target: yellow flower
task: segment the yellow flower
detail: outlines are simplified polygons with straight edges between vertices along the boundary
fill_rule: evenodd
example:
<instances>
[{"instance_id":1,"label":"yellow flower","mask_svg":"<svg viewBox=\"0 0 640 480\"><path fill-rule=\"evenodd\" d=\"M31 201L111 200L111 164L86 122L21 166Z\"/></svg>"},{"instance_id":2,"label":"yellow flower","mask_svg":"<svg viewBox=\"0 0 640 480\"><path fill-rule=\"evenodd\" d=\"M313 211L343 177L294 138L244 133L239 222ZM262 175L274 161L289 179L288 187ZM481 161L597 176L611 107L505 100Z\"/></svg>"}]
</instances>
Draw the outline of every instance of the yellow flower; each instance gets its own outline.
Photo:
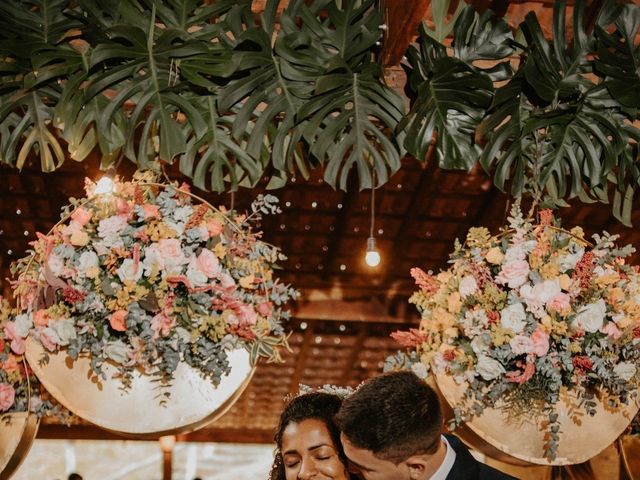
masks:
<instances>
[{"instance_id":1,"label":"yellow flower","mask_svg":"<svg viewBox=\"0 0 640 480\"><path fill-rule=\"evenodd\" d=\"M83 230L78 229L74 231L70 237L70 241L72 245L80 247L89 244L89 235Z\"/></svg>"},{"instance_id":2,"label":"yellow flower","mask_svg":"<svg viewBox=\"0 0 640 480\"><path fill-rule=\"evenodd\" d=\"M566 323L562 321L558 321L554 319L552 321L552 334L558 337L565 337L568 331L568 327Z\"/></svg>"},{"instance_id":3,"label":"yellow flower","mask_svg":"<svg viewBox=\"0 0 640 480\"><path fill-rule=\"evenodd\" d=\"M461 309L462 305L461 297L458 292L453 292L448 298L448 302L447 309L450 313L455 314L459 313Z\"/></svg>"},{"instance_id":4,"label":"yellow flower","mask_svg":"<svg viewBox=\"0 0 640 480\"><path fill-rule=\"evenodd\" d=\"M550 333L552 330L552 320L550 316L549 315L545 315L541 320L541 324L542 328L546 333Z\"/></svg>"},{"instance_id":5,"label":"yellow flower","mask_svg":"<svg viewBox=\"0 0 640 480\"><path fill-rule=\"evenodd\" d=\"M563 274L558 277L561 289L567 291L569 290L572 282L570 277L565 274Z\"/></svg>"},{"instance_id":6,"label":"yellow flower","mask_svg":"<svg viewBox=\"0 0 640 480\"><path fill-rule=\"evenodd\" d=\"M256 277L252 274L240 278L239 283L243 288L248 289L254 289L255 287L254 283L253 283Z\"/></svg>"},{"instance_id":7,"label":"yellow flower","mask_svg":"<svg viewBox=\"0 0 640 480\"><path fill-rule=\"evenodd\" d=\"M468 246L472 248L479 247L481 248L485 246L490 242L491 238L490 232L487 228L483 227L473 227L469 229L466 239L466 242Z\"/></svg>"},{"instance_id":8,"label":"yellow flower","mask_svg":"<svg viewBox=\"0 0 640 480\"><path fill-rule=\"evenodd\" d=\"M549 279L553 279L557 277L559 273L559 268L557 264L553 263L546 263L540 268L539 272L543 279L547 280Z\"/></svg>"},{"instance_id":9,"label":"yellow flower","mask_svg":"<svg viewBox=\"0 0 640 480\"><path fill-rule=\"evenodd\" d=\"M227 249L226 248L222 243L217 243L219 244L216 244L213 250L214 254L220 259L226 256Z\"/></svg>"},{"instance_id":10,"label":"yellow flower","mask_svg":"<svg viewBox=\"0 0 640 480\"><path fill-rule=\"evenodd\" d=\"M600 276L595 279L596 284L601 287L617 283L620 279L618 273L612 270L613 271L608 272L604 275Z\"/></svg>"},{"instance_id":11,"label":"yellow flower","mask_svg":"<svg viewBox=\"0 0 640 480\"><path fill-rule=\"evenodd\" d=\"M93 266L95 267L90 267L86 270L85 275L87 278L91 278L92 279L98 277L100 273L100 269L101 268Z\"/></svg>"},{"instance_id":12,"label":"yellow flower","mask_svg":"<svg viewBox=\"0 0 640 480\"><path fill-rule=\"evenodd\" d=\"M624 329L628 327L633 323L632 319L625 315L620 317L616 318L616 324L620 329Z\"/></svg>"},{"instance_id":13,"label":"yellow flower","mask_svg":"<svg viewBox=\"0 0 640 480\"><path fill-rule=\"evenodd\" d=\"M571 342L569 345L569 351L572 353L579 353L583 350L582 349L581 345L577 342Z\"/></svg>"},{"instance_id":14,"label":"yellow flower","mask_svg":"<svg viewBox=\"0 0 640 480\"><path fill-rule=\"evenodd\" d=\"M504 255L499 247L493 247L486 253L485 257L487 261L488 262L495 265L501 264L504 258Z\"/></svg>"},{"instance_id":15,"label":"yellow flower","mask_svg":"<svg viewBox=\"0 0 640 480\"><path fill-rule=\"evenodd\" d=\"M449 281L452 277L452 273L448 271L444 271L439 273L436 277L437 281L443 284L445 284L449 282Z\"/></svg>"},{"instance_id":16,"label":"yellow flower","mask_svg":"<svg viewBox=\"0 0 640 480\"><path fill-rule=\"evenodd\" d=\"M438 306L433 312L432 317L435 322L439 325L441 330L443 330L450 327L454 325L455 320L454 316L444 309Z\"/></svg>"},{"instance_id":17,"label":"yellow flower","mask_svg":"<svg viewBox=\"0 0 640 480\"><path fill-rule=\"evenodd\" d=\"M493 324L491 327L491 335L492 343L496 346L500 346L507 343L511 340L515 334L511 329L504 328L498 324Z\"/></svg>"},{"instance_id":18,"label":"yellow flower","mask_svg":"<svg viewBox=\"0 0 640 480\"><path fill-rule=\"evenodd\" d=\"M578 226L575 227L570 230L570 232L571 234L581 239L584 239L584 232L582 228Z\"/></svg>"}]
</instances>

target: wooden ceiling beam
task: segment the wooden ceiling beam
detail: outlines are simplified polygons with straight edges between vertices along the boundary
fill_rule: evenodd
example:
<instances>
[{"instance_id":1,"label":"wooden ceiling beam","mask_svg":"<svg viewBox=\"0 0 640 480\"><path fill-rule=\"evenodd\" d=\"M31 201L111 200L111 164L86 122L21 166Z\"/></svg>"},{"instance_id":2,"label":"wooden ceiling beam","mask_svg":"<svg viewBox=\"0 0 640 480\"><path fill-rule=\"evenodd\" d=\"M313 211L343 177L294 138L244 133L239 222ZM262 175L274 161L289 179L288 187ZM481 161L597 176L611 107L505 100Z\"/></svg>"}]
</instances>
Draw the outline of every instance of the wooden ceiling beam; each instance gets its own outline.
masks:
<instances>
[{"instance_id":1,"label":"wooden ceiling beam","mask_svg":"<svg viewBox=\"0 0 640 480\"><path fill-rule=\"evenodd\" d=\"M381 56L382 64L385 68L391 67L399 64L407 48L411 43L417 34L418 26L426 15L428 8L431 4L431 0L385 0L382 7L386 26Z\"/></svg>"}]
</instances>

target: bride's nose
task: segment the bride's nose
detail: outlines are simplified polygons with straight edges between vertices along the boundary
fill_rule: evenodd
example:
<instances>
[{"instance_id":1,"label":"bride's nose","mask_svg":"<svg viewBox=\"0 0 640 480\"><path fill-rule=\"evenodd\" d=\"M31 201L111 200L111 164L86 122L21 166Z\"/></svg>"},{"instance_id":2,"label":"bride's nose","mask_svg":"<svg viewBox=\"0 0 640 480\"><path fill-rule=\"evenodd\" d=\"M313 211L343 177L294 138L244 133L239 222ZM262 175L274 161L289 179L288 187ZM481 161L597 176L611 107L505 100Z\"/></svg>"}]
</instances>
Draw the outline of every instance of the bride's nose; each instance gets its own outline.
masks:
<instances>
[{"instance_id":1,"label":"bride's nose","mask_svg":"<svg viewBox=\"0 0 640 480\"><path fill-rule=\"evenodd\" d=\"M302 460L301 466L300 470L298 474L298 480L309 480L313 478L317 474L317 470L315 462L312 458Z\"/></svg>"}]
</instances>

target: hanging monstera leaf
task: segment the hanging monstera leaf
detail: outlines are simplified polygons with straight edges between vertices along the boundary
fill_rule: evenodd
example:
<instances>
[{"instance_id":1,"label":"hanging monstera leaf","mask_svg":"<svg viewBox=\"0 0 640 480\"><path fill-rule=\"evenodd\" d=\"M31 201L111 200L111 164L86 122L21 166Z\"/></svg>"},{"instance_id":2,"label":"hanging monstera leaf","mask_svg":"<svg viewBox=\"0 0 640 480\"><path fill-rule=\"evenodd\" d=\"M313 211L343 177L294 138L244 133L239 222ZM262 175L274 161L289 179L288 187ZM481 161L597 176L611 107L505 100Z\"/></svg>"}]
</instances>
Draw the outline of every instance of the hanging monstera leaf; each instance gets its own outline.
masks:
<instances>
[{"instance_id":1,"label":"hanging monstera leaf","mask_svg":"<svg viewBox=\"0 0 640 480\"><path fill-rule=\"evenodd\" d=\"M52 171L62 164L65 158L64 150L52 126L53 108L60 98L60 87L55 81L79 68L83 59L68 43L72 31L80 25L67 14L67 0L24 0L0 3L0 129L3 133L3 139L0 143L0 161L22 169L32 151L39 156L42 171Z\"/></svg>"},{"instance_id":2,"label":"hanging monstera leaf","mask_svg":"<svg viewBox=\"0 0 640 480\"><path fill-rule=\"evenodd\" d=\"M333 2L326 5L327 18L323 20L317 17L308 22L318 39L328 51L336 53L325 65L323 74L316 81L312 98L303 105L298 112L299 118L308 121L303 130L304 138L310 146L310 153L325 166L325 181L334 187L347 188L347 181L352 168L356 168L361 189L383 184L399 169L402 154L401 143L389 135L395 130L404 113L404 102L400 96L384 84L382 71L370 53L380 36L381 15L372 1L347 2L340 8Z\"/></svg>"},{"instance_id":3,"label":"hanging monstera leaf","mask_svg":"<svg viewBox=\"0 0 640 480\"><path fill-rule=\"evenodd\" d=\"M475 60L499 60L509 56L513 52L512 37L507 25L503 20L492 22L491 11L479 16L471 7L467 7L460 14L455 24L453 37L454 57L449 55L444 45L434 39L423 24L420 29L419 45L411 46L407 52L409 88L412 102L409 114L404 118L399 127L406 135L405 145L408 151L418 159L425 159L428 150L434 143L436 158L442 168L470 169L478 159L480 148L474 141L475 130L483 119L492 101L494 90L492 79L498 80L503 79L511 72L508 62L502 62L485 71L473 65Z\"/></svg>"},{"instance_id":4,"label":"hanging monstera leaf","mask_svg":"<svg viewBox=\"0 0 640 480\"><path fill-rule=\"evenodd\" d=\"M490 112L478 129L477 136L487 140L481 159L482 164L488 171L495 166L495 183L502 190L511 179L511 191L516 197L529 190L538 201L546 195L549 203L563 206L565 198L579 197L584 201L607 201L607 180L617 164L625 143L622 134L624 120L620 113L620 105L612 100L606 89L589 77L593 61L590 56L594 46L594 37L584 29L587 16L585 2L577 2L574 8L572 33L573 39L569 41L565 26L566 2L556 2L554 6L553 37L551 41L546 40L534 13L528 14L522 27L528 46L523 67L509 83L498 90ZM610 10L605 9L600 12L601 19L609 16Z\"/></svg>"}]
</instances>

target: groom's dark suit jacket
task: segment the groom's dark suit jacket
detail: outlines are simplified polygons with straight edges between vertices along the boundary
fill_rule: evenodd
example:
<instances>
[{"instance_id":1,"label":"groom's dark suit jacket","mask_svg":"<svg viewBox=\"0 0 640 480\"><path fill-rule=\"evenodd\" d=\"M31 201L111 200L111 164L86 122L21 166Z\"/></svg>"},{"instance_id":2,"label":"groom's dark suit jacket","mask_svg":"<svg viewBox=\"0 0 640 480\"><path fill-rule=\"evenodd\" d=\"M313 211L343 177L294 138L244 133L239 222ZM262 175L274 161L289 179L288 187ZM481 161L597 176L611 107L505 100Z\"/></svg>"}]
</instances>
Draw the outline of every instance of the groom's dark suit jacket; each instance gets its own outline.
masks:
<instances>
[{"instance_id":1,"label":"groom's dark suit jacket","mask_svg":"<svg viewBox=\"0 0 640 480\"><path fill-rule=\"evenodd\" d=\"M444 435L456 454L455 462L450 472L446 478L448 480L515 480L514 478L477 461L459 439L452 435Z\"/></svg>"}]
</instances>

